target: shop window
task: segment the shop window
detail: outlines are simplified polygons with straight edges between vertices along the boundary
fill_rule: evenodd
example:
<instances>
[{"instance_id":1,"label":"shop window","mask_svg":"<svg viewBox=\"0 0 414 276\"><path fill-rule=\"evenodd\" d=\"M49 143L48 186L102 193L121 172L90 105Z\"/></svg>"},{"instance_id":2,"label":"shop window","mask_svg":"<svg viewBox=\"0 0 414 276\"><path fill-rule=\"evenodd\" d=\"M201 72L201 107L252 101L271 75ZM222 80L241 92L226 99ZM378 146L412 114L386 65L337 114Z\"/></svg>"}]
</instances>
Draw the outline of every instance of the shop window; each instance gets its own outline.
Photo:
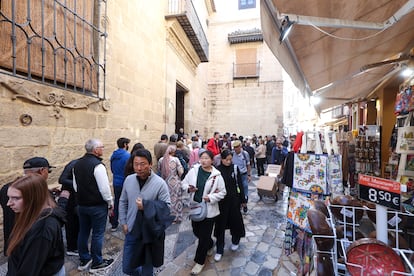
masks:
<instances>
[{"instance_id":1,"label":"shop window","mask_svg":"<svg viewBox=\"0 0 414 276\"><path fill-rule=\"evenodd\" d=\"M248 9L257 7L256 6L256 0L239 0L239 10L244 9Z\"/></svg>"},{"instance_id":2,"label":"shop window","mask_svg":"<svg viewBox=\"0 0 414 276\"><path fill-rule=\"evenodd\" d=\"M236 62L234 63L233 78L255 78L259 77L259 63L257 60L257 49L255 48L246 48L244 49L237 49L235 55L236 53Z\"/></svg>"},{"instance_id":3,"label":"shop window","mask_svg":"<svg viewBox=\"0 0 414 276\"><path fill-rule=\"evenodd\" d=\"M104 98L104 90L101 94L98 88L100 82L104 83L105 57L101 54L106 42L106 33L100 25L106 15L101 16L100 11L106 11L106 1L100 0L76 1L42 0L10 0L8 1L0 1L0 72L42 83L68 89L88 95Z\"/></svg>"}]
</instances>

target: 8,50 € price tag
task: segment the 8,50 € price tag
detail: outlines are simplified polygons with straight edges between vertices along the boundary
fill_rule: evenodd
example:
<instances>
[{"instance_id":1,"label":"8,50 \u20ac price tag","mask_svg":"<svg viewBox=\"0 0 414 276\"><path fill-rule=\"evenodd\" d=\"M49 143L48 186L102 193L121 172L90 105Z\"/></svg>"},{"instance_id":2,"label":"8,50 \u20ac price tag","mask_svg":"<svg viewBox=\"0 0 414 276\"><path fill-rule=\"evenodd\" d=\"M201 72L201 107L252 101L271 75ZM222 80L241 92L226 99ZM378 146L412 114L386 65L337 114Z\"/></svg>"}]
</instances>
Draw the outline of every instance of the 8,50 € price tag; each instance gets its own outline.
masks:
<instances>
[{"instance_id":1,"label":"8,50 \u20ac price tag","mask_svg":"<svg viewBox=\"0 0 414 276\"><path fill-rule=\"evenodd\" d=\"M359 185L359 198L379 205L398 210L400 210L400 183L395 181L380 178L372 176L364 175L360 174L358 179Z\"/></svg>"}]
</instances>

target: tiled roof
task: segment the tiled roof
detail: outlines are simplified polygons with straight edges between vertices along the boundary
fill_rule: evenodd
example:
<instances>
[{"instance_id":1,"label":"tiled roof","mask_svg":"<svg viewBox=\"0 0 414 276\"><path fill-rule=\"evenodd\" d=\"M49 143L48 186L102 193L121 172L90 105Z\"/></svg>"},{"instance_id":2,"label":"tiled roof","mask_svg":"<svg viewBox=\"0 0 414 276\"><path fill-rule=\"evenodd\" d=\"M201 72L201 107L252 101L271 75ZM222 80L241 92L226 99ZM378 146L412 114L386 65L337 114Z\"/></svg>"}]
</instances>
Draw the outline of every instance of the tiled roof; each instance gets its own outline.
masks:
<instances>
[{"instance_id":1,"label":"tiled roof","mask_svg":"<svg viewBox=\"0 0 414 276\"><path fill-rule=\"evenodd\" d=\"M230 43L230 44L243 43L261 41L263 41L263 35L261 30L260 29L254 28L255 29L245 30L238 30L234 32L228 34L228 39Z\"/></svg>"}]
</instances>

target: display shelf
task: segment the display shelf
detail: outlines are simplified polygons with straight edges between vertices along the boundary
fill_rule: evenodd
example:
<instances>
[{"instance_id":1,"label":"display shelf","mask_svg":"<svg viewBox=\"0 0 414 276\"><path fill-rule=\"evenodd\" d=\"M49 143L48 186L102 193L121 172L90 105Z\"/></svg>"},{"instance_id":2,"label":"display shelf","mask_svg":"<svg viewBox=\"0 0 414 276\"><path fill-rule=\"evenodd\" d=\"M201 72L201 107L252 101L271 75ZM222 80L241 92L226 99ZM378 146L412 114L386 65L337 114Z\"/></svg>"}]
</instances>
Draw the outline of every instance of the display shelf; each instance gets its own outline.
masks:
<instances>
[{"instance_id":1,"label":"display shelf","mask_svg":"<svg viewBox=\"0 0 414 276\"><path fill-rule=\"evenodd\" d=\"M368 235L360 230L359 220L362 212L364 219L369 219L375 228L375 214L376 210L365 207L360 207L336 205L329 204L328 208L329 216L326 221L331 225L333 232L333 236L319 235L312 235L314 250L313 265L316 270L318 256L328 256L331 261L335 276L362 275L368 275L363 270L361 265L355 264L348 260L346 254L348 248L362 233L365 237ZM397 211L388 209L387 213L388 217L388 233L392 234L394 246L392 246L392 250L399 256L403 263L405 268L405 272L399 271L392 271L390 275L414 275L414 252L412 248L405 246L400 234L406 240L409 231L404 230L404 223L414 220L414 213ZM333 248L328 251L319 250L317 247L317 239L333 239ZM362 273L352 273L347 269L351 267L357 268ZM339 227L344 233L338 233Z\"/></svg>"}]
</instances>

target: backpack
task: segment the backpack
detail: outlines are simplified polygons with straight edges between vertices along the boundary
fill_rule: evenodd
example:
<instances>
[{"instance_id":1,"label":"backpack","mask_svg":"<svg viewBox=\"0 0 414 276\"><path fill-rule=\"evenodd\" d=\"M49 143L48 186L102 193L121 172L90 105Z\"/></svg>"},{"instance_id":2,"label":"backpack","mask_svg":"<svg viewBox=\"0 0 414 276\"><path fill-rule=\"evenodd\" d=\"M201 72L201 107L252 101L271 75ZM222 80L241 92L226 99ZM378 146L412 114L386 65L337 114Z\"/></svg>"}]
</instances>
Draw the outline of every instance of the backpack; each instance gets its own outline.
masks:
<instances>
[{"instance_id":1,"label":"backpack","mask_svg":"<svg viewBox=\"0 0 414 276\"><path fill-rule=\"evenodd\" d=\"M248 152L244 150L242 152L244 159L245 163L246 161L246 165L247 167L247 162L250 162L250 156ZM247 158L246 156L247 154Z\"/></svg>"},{"instance_id":2,"label":"backpack","mask_svg":"<svg viewBox=\"0 0 414 276\"><path fill-rule=\"evenodd\" d=\"M181 180L183 180L188 172L189 168L188 169L188 164L184 159L182 156L178 156L178 158L184 170L183 174L181 176Z\"/></svg>"}]
</instances>

